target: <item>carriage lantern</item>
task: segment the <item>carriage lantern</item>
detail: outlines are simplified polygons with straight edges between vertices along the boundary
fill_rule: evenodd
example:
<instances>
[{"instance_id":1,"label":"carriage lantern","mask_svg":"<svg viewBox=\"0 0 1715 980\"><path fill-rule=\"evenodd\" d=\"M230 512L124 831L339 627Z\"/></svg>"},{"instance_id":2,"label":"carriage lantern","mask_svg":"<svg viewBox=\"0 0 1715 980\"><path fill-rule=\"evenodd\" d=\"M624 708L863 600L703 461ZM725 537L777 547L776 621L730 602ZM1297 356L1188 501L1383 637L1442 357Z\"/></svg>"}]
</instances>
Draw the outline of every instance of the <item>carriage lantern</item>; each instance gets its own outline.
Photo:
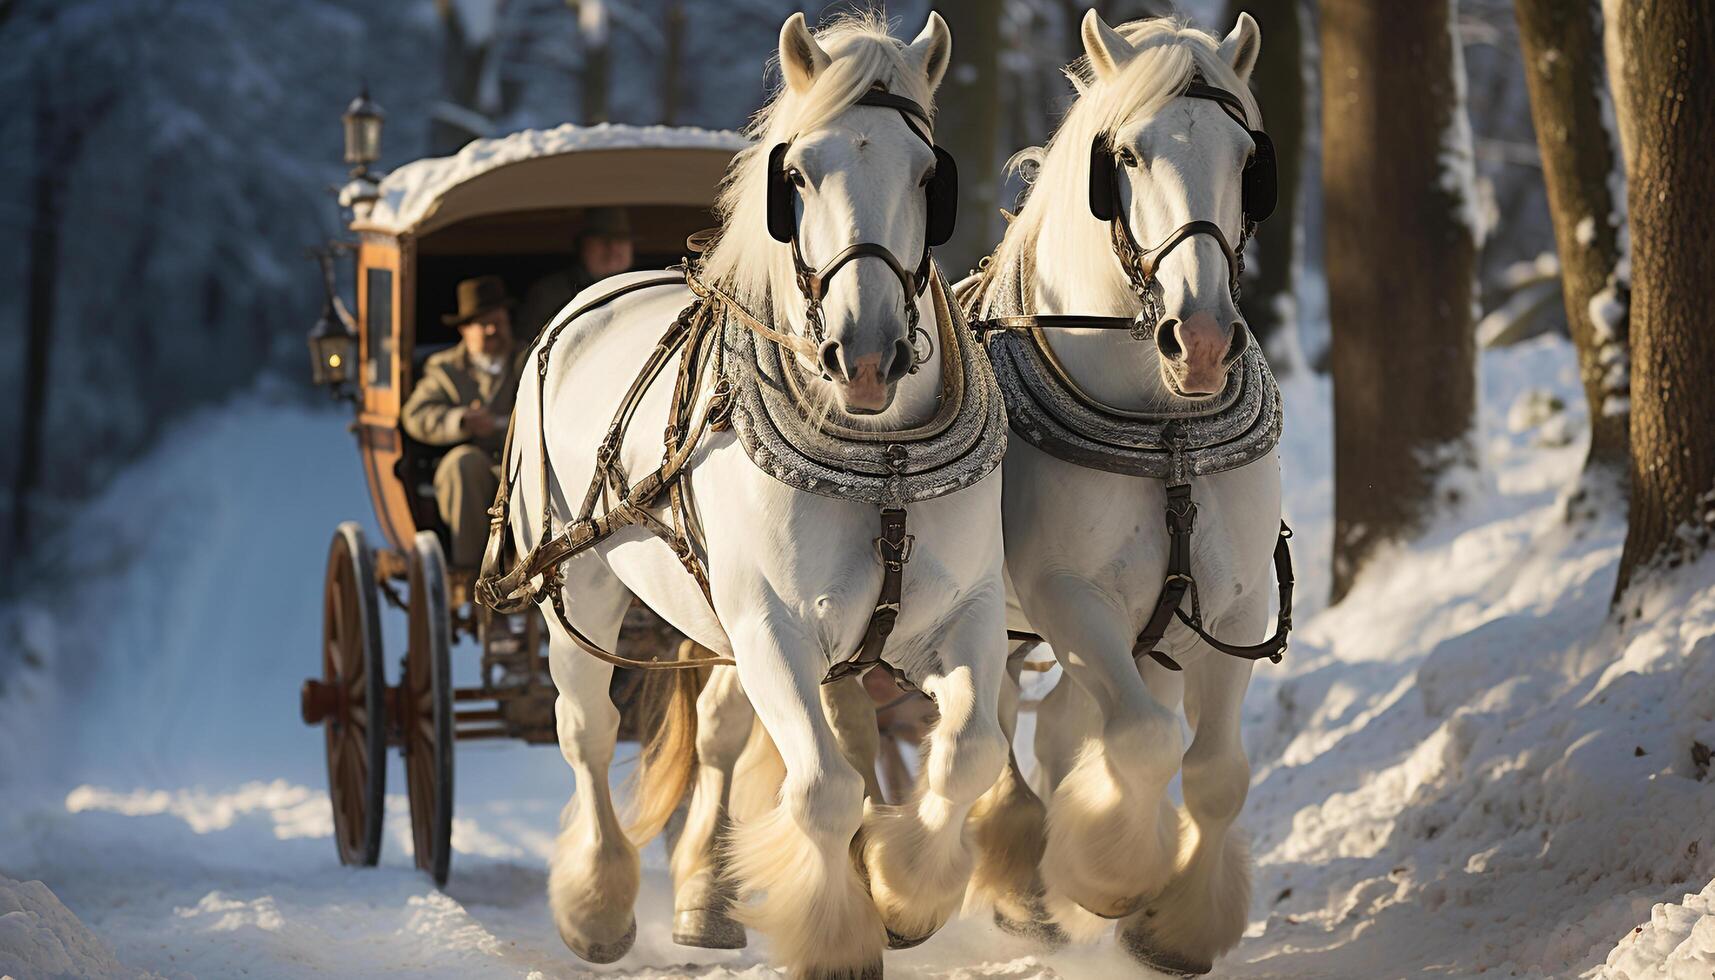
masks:
<instances>
[{"instance_id":1,"label":"carriage lantern","mask_svg":"<svg viewBox=\"0 0 1715 980\"><path fill-rule=\"evenodd\" d=\"M328 387L336 396L342 393L344 386L356 377L357 337L349 316L338 299L334 286L331 254L324 251L317 254L322 266L325 291L324 303L320 317L309 333L308 342L312 363L312 380L317 386Z\"/></svg>"},{"instance_id":2,"label":"carriage lantern","mask_svg":"<svg viewBox=\"0 0 1715 980\"><path fill-rule=\"evenodd\" d=\"M365 85L359 95L349 105L342 117L344 128L344 161L354 166L352 173L353 177L367 174L369 166L379 160L381 132L384 115L379 105L371 100Z\"/></svg>"}]
</instances>

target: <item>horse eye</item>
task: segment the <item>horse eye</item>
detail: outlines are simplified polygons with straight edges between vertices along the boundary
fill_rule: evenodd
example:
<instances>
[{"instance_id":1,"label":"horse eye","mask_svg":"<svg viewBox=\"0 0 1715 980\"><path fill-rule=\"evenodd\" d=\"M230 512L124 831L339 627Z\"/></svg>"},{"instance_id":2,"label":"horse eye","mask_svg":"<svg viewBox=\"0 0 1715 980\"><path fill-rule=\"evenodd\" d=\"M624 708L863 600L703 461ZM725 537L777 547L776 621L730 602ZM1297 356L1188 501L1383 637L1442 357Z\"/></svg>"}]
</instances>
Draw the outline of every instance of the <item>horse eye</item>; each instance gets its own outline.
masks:
<instances>
[{"instance_id":1,"label":"horse eye","mask_svg":"<svg viewBox=\"0 0 1715 980\"><path fill-rule=\"evenodd\" d=\"M802 172L795 167L787 170L787 178L795 187L802 188L806 185L806 180Z\"/></svg>"},{"instance_id":2,"label":"horse eye","mask_svg":"<svg viewBox=\"0 0 1715 980\"><path fill-rule=\"evenodd\" d=\"M1137 155L1129 148L1123 148L1119 151L1118 158L1120 163L1124 166L1129 168L1138 166L1139 161Z\"/></svg>"}]
</instances>

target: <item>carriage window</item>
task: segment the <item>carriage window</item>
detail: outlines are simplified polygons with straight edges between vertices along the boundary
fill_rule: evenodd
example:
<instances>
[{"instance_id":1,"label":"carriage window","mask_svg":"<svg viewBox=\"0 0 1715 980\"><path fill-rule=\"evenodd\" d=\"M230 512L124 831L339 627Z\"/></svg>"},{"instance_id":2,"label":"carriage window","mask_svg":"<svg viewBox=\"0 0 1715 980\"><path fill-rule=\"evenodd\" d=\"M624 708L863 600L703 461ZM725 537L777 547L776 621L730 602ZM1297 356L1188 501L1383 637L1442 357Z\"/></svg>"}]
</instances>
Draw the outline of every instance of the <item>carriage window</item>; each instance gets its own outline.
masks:
<instances>
[{"instance_id":1,"label":"carriage window","mask_svg":"<svg viewBox=\"0 0 1715 980\"><path fill-rule=\"evenodd\" d=\"M368 384L373 387L386 387L390 385L393 353L391 270L372 268L367 271L367 304Z\"/></svg>"}]
</instances>

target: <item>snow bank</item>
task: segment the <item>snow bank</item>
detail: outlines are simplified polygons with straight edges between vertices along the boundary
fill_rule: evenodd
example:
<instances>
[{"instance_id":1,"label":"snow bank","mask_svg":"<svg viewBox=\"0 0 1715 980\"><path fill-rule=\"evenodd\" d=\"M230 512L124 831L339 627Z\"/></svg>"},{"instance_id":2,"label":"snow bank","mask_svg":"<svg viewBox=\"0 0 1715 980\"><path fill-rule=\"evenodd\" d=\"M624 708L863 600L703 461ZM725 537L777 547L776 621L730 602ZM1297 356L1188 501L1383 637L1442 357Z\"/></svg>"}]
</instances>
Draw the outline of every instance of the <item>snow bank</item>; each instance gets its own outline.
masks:
<instances>
[{"instance_id":1,"label":"snow bank","mask_svg":"<svg viewBox=\"0 0 1715 980\"><path fill-rule=\"evenodd\" d=\"M632 148L707 148L737 152L749 144L743 136L730 130L711 130L694 127L638 126L606 123L588 127L567 123L551 129L527 129L501 137L474 140L452 156L421 159L402 166L385 177L379 186L380 197L362 224L380 230L401 231L416 225L428 212L432 204L452 187L499 167L529 159L588 150Z\"/></svg>"},{"instance_id":2,"label":"snow bank","mask_svg":"<svg viewBox=\"0 0 1715 980\"><path fill-rule=\"evenodd\" d=\"M1600 976L1614 980L1643 980L1657 978L1668 980L1707 980L1715 975L1715 881L1697 895L1687 894L1680 904L1667 903L1655 905L1648 921L1635 929L1609 955Z\"/></svg>"},{"instance_id":3,"label":"snow bank","mask_svg":"<svg viewBox=\"0 0 1715 980\"><path fill-rule=\"evenodd\" d=\"M1706 562L1640 596L1625 624L1610 623L1606 608L1625 528L1617 502L1602 502L1596 523L1566 526L1564 494L1575 486L1584 448L1561 436L1585 429L1571 349L1562 341L1545 339L1484 355L1483 490L1417 541L1371 565L1347 600L1305 624L1280 670L1259 669L1245 715L1255 782L1244 820L1256 833L1258 920L1226 971L1234 975L1413 976L1428 972L1565 977L1595 968L1651 908L1715 878L1715 780L1698 760L1715 729L1715 564ZM1556 401L1570 406L1563 420L1541 410Z\"/></svg>"},{"instance_id":4,"label":"snow bank","mask_svg":"<svg viewBox=\"0 0 1715 980\"><path fill-rule=\"evenodd\" d=\"M135 971L127 971L115 957L111 949L78 920L41 881L18 882L0 874L0 975L30 980L136 977Z\"/></svg>"}]
</instances>

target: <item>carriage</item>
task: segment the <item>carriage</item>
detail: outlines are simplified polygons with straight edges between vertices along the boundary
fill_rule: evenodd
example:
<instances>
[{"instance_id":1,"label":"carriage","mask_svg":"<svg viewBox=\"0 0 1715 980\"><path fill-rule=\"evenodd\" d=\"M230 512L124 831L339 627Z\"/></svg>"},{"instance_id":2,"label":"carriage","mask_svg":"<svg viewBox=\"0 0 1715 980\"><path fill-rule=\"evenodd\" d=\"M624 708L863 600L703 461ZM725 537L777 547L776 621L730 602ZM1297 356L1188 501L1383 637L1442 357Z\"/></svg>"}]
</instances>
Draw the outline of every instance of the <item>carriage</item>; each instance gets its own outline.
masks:
<instances>
[{"instance_id":1,"label":"carriage","mask_svg":"<svg viewBox=\"0 0 1715 980\"><path fill-rule=\"evenodd\" d=\"M416 864L443 885L449 870L455 742L511 738L538 745L555 743L554 686L548 675L541 621L537 614L498 615L471 600L475 569L447 566L447 540L432 491L435 467L444 450L413 441L400 425L400 413L429 356L459 339L440 317L456 308L455 283L475 275L501 275L515 297L538 277L564 265L579 218L591 206L624 206L634 218L637 264L663 266L680 257L687 234L708 226L720 179L744 140L738 134L687 128L569 125L474 141L452 156L414 161L381 178L368 173L379 148L380 111L363 95L346 112L346 160L357 165L339 197L353 238L320 251L328 302L309 339L315 380L354 404L353 432L382 540L373 543L357 521L342 522L333 535L325 571L321 668L301 689L302 720L323 729L336 843L343 864L375 865L380 852L387 749L397 746L404 758ZM626 625L627 642L646 654L669 652L679 639L665 624L637 606ZM388 607L404 613L406 643L390 685L381 619ZM452 652L462 638L480 649L478 681L461 687L453 681ZM334 286L333 255L355 258L355 314L349 312Z\"/></svg>"}]
</instances>

